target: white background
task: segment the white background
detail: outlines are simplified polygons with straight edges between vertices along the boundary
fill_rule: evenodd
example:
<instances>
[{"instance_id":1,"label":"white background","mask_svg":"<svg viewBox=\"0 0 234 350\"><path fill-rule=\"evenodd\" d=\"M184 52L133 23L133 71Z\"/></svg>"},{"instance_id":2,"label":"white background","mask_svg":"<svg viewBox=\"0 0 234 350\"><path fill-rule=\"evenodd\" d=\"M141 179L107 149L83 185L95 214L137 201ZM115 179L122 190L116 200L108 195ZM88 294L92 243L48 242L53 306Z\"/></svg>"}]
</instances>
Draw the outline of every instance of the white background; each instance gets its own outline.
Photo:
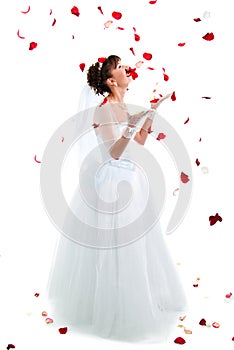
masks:
<instances>
[{"instance_id":1,"label":"white background","mask_svg":"<svg viewBox=\"0 0 234 350\"><path fill-rule=\"evenodd\" d=\"M176 328L167 344L149 345L159 349L170 349L178 347L173 341L178 335L186 339L185 348L193 349L217 346L226 350L234 346L232 339L234 335L233 301L228 302L224 295L234 291L233 268L233 148L232 107L233 95L233 21L230 1L192 0L160 0L153 6L145 0L127 2L122 0L40 1L30 0L1 4L1 101L0 105L1 121L1 203L0 269L1 273L0 306L0 346L3 350L11 342L19 349L65 349L79 347L83 349L93 346L97 348L133 348L137 345L128 345L83 337L70 334L60 335L57 330L61 325L46 325L40 313L44 310L43 291L47 279L55 241L58 233L44 210L40 194L40 163L35 162L34 155L40 161L48 141L58 126L77 112L79 93L86 80L86 73L79 70L79 64L85 61L86 69L100 57L116 54L122 57L122 62L133 66L140 60L145 62L138 71L139 78L132 83L129 95L131 102L147 105L153 89L158 81L163 92L176 91L177 101L166 101L160 108L161 112L174 127L184 142L189 153L193 168L193 198L186 217L176 232L166 238L188 295L191 309L184 321L179 323L192 330L192 334L185 334L183 328ZM176 200L173 191L178 186L174 175L165 171L165 177L167 181L168 199L164 220L165 225ZM209 216L218 213L224 219L213 226L209 226ZM204 317L208 324L219 322L221 328L203 327L198 323ZM214 32L214 41L207 41L201 38L208 32ZM124 16L118 21L111 17L113 11L120 11ZM153 59L147 62L142 57L143 52L152 52ZM80 11L80 17L72 15L70 9L76 5ZM163 84L162 66L171 79ZM32 51L28 50L30 41L38 42L38 47ZM110 28L104 30L104 23L108 20L114 20ZM135 43L133 26L142 39ZM21 14L30 4L31 8L28 14ZM135 47L136 57L130 52L129 47ZM200 278L197 288L192 287L198 277ZM102 6L104 16L98 11L97 6ZM199 167L194 163L197 157L201 163ZM25 39L17 37L17 29ZM35 291L40 293L39 299L34 297ZM184 47L177 46L181 41L186 43ZM155 71L147 70L148 66L155 67ZM117 26L125 27L123 31L117 30ZM203 166L208 169L208 174L202 171ZM197 17L201 18L200 22L193 21ZM51 26L55 17L56 24ZM201 97L210 96L210 100ZM189 123L183 123L189 117Z\"/></svg>"}]
</instances>

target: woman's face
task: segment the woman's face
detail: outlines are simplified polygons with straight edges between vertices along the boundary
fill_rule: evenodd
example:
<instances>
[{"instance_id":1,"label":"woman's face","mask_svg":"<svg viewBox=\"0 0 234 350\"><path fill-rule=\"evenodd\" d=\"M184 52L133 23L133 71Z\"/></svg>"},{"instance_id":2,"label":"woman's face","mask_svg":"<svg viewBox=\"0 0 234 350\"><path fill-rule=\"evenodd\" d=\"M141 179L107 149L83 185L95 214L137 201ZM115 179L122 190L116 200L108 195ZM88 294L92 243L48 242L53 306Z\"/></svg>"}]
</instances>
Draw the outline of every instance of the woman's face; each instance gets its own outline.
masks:
<instances>
[{"instance_id":1,"label":"woman's face","mask_svg":"<svg viewBox=\"0 0 234 350\"><path fill-rule=\"evenodd\" d=\"M131 74L132 73L128 72L129 66L123 65L121 61L119 61L116 68L111 71L112 77L116 81L118 86L121 87L127 87L131 80Z\"/></svg>"}]
</instances>

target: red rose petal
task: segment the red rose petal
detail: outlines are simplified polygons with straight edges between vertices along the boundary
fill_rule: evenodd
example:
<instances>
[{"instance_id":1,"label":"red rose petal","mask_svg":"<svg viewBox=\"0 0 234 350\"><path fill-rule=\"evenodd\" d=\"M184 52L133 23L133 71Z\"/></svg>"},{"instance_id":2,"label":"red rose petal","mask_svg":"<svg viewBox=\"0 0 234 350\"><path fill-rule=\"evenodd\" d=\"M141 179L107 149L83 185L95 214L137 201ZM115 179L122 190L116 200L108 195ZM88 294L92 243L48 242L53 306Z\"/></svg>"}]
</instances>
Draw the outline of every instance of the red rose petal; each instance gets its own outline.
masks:
<instances>
[{"instance_id":1,"label":"red rose petal","mask_svg":"<svg viewBox=\"0 0 234 350\"><path fill-rule=\"evenodd\" d=\"M186 121L183 123L186 124L189 122L189 116Z\"/></svg>"},{"instance_id":2,"label":"red rose petal","mask_svg":"<svg viewBox=\"0 0 234 350\"><path fill-rule=\"evenodd\" d=\"M231 298L232 297L232 293L230 291L230 293L225 295L226 298Z\"/></svg>"},{"instance_id":3,"label":"red rose petal","mask_svg":"<svg viewBox=\"0 0 234 350\"><path fill-rule=\"evenodd\" d=\"M171 96L171 100L173 101L177 100L176 99L175 91L174 91Z\"/></svg>"},{"instance_id":4,"label":"red rose petal","mask_svg":"<svg viewBox=\"0 0 234 350\"><path fill-rule=\"evenodd\" d=\"M99 106L100 107L107 103L108 100L107 97L105 97Z\"/></svg>"},{"instance_id":5,"label":"red rose petal","mask_svg":"<svg viewBox=\"0 0 234 350\"><path fill-rule=\"evenodd\" d=\"M72 37L73 40L75 38L73 34Z\"/></svg>"},{"instance_id":6,"label":"red rose petal","mask_svg":"<svg viewBox=\"0 0 234 350\"><path fill-rule=\"evenodd\" d=\"M199 166L200 164L200 162L197 158L196 160L196 165Z\"/></svg>"},{"instance_id":7,"label":"red rose petal","mask_svg":"<svg viewBox=\"0 0 234 350\"><path fill-rule=\"evenodd\" d=\"M76 16L79 17L80 13L78 8L75 6L73 6L72 10L71 8L71 13Z\"/></svg>"},{"instance_id":8,"label":"red rose petal","mask_svg":"<svg viewBox=\"0 0 234 350\"><path fill-rule=\"evenodd\" d=\"M201 97L204 99L211 99L211 97L205 96Z\"/></svg>"},{"instance_id":9,"label":"red rose petal","mask_svg":"<svg viewBox=\"0 0 234 350\"><path fill-rule=\"evenodd\" d=\"M234 341L234 337L232 337L232 341Z\"/></svg>"},{"instance_id":10,"label":"red rose petal","mask_svg":"<svg viewBox=\"0 0 234 350\"><path fill-rule=\"evenodd\" d=\"M66 334L67 332L67 327L61 327L63 328L59 328L59 330L58 330L60 334Z\"/></svg>"},{"instance_id":11,"label":"red rose petal","mask_svg":"<svg viewBox=\"0 0 234 350\"><path fill-rule=\"evenodd\" d=\"M144 53L143 56L146 60L151 60L152 58L152 54L148 53Z\"/></svg>"},{"instance_id":12,"label":"red rose petal","mask_svg":"<svg viewBox=\"0 0 234 350\"><path fill-rule=\"evenodd\" d=\"M15 348L15 345L11 344L8 344L7 349L6 347L7 350Z\"/></svg>"},{"instance_id":13,"label":"red rose petal","mask_svg":"<svg viewBox=\"0 0 234 350\"><path fill-rule=\"evenodd\" d=\"M32 50L36 48L37 47L37 43L35 42L31 42L29 46L29 50Z\"/></svg>"},{"instance_id":14,"label":"red rose petal","mask_svg":"<svg viewBox=\"0 0 234 350\"><path fill-rule=\"evenodd\" d=\"M211 226L217 223L217 221L218 221L222 222L222 218L220 217L218 213L216 213L215 216L211 216L209 217L210 225Z\"/></svg>"},{"instance_id":15,"label":"red rose petal","mask_svg":"<svg viewBox=\"0 0 234 350\"><path fill-rule=\"evenodd\" d=\"M180 321L184 321L186 317L186 315L184 316L180 316L179 319ZM179 190L178 188L174 191Z\"/></svg>"},{"instance_id":16,"label":"red rose petal","mask_svg":"<svg viewBox=\"0 0 234 350\"><path fill-rule=\"evenodd\" d=\"M104 15L103 11L102 10L101 6L99 6L97 7L101 14Z\"/></svg>"},{"instance_id":17,"label":"red rose petal","mask_svg":"<svg viewBox=\"0 0 234 350\"><path fill-rule=\"evenodd\" d=\"M150 100L150 103L156 103L161 99L157 98L153 98L155 99Z\"/></svg>"},{"instance_id":18,"label":"red rose petal","mask_svg":"<svg viewBox=\"0 0 234 350\"><path fill-rule=\"evenodd\" d=\"M131 46L130 50L135 57L135 53L133 48Z\"/></svg>"},{"instance_id":19,"label":"red rose petal","mask_svg":"<svg viewBox=\"0 0 234 350\"><path fill-rule=\"evenodd\" d=\"M193 287L197 288L198 286L198 284L193 284Z\"/></svg>"},{"instance_id":20,"label":"red rose petal","mask_svg":"<svg viewBox=\"0 0 234 350\"><path fill-rule=\"evenodd\" d=\"M163 133L159 133L157 137L157 140L161 141L160 140L165 138L167 136Z\"/></svg>"},{"instance_id":21,"label":"red rose petal","mask_svg":"<svg viewBox=\"0 0 234 350\"><path fill-rule=\"evenodd\" d=\"M36 155L35 154L34 159L37 163L41 163L42 162L36 159ZM36 296L40 296L39 295L37 292L35 295ZM38 294L38 295L36 295L37 294Z\"/></svg>"},{"instance_id":22,"label":"red rose petal","mask_svg":"<svg viewBox=\"0 0 234 350\"><path fill-rule=\"evenodd\" d=\"M140 41L140 36L138 34L134 34L135 41Z\"/></svg>"},{"instance_id":23,"label":"red rose petal","mask_svg":"<svg viewBox=\"0 0 234 350\"><path fill-rule=\"evenodd\" d=\"M199 323L201 326L206 326L206 320L205 319L201 319Z\"/></svg>"},{"instance_id":24,"label":"red rose petal","mask_svg":"<svg viewBox=\"0 0 234 350\"><path fill-rule=\"evenodd\" d=\"M95 128L99 127L100 124L94 123L91 125Z\"/></svg>"},{"instance_id":25,"label":"red rose petal","mask_svg":"<svg viewBox=\"0 0 234 350\"><path fill-rule=\"evenodd\" d=\"M180 177L182 182L184 183L188 183L186 182L190 181L188 177L189 176L184 173L182 171Z\"/></svg>"},{"instance_id":26,"label":"red rose petal","mask_svg":"<svg viewBox=\"0 0 234 350\"><path fill-rule=\"evenodd\" d=\"M124 28L122 27L118 27L115 29L124 30Z\"/></svg>"},{"instance_id":27,"label":"red rose petal","mask_svg":"<svg viewBox=\"0 0 234 350\"><path fill-rule=\"evenodd\" d=\"M105 62L106 58L107 57L100 57L99 59L98 57L98 62L102 63Z\"/></svg>"},{"instance_id":28,"label":"red rose petal","mask_svg":"<svg viewBox=\"0 0 234 350\"><path fill-rule=\"evenodd\" d=\"M183 339L185 338L179 337L177 337L174 341L174 343L183 345L184 344L187 342Z\"/></svg>"},{"instance_id":29,"label":"red rose petal","mask_svg":"<svg viewBox=\"0 0 234 350\"><path fill-rule=\"evenodd\" d=\"M64 142L64 137L62 137L61 141Z\"/></svg>"},{"instance_id":30,"label":"red rose petal","mask_svg":"<svg viewBox=\"0 0 234 350\"><path fill-rule=\"evenodd\" d=\"M49 318L46 318L45 320L46 324L52 324L54 322L53 319Z\"/></svg>"},{"instance_id":31,"label":"red rose petal","mask_svg":"<svg viewBox=\"0 0 234 350\"><path fill-rule=\"evenodd\" d=\"M214 328L220 328L220 324L217 322L213 322L212 325Z\"/></svg>"},{"instance_id":32,"label":"red rose petal","mask_svg":"<svg viewBox=\"0 0 234 350\"><path fill-rule=\"evenodd\" d=\"M21 36L19 32L19 29L17 32L17 36L21 39L25 39L25 37Z\"/></svg>"},{"instance_id":33,"label":"red rose petal","mask_svg":"<svg viewBox=\"0 0 234 350\"><path fill-rule=\"evenodd\" d=\"M118 12L114 11L113 13L112 11L112 17L116 19L117 20L121 19L122 15L120 12Z\"/></svg>"},{"instance_id":34,"label":"red rose petal","mask_svg":"<svg viewBox=\"0 0 234 350\"><path fill-rule=\"evenodd\" d=\"M212 32L210 33L205 34L202 38L207 41L212 41L214 39L214 35Z\"/></svg>"},{"instance_id":35,"label":"red rose petal","mask_svg":"<svg viewBox=\"0 0 234 350\"><path fill-rule=\"evenodd\" d=\"M44 317L48 316L48 314L45 310L44 312L43 310L42 315Z\"/></svg>"},{"instance_id":36,"label":"red rose petal","mask_svg":"<svg viewBox=\"0 0 234 350\"><path fill-rule=\"evenodd\" d=\"M30 6L27 7L29 8L25 11L21 11L21 13L26 14L30 11Z\"/></svg>"},{"instance_id":37,"label":"red rose petal","mask_svg":"<svg viewBox=\"0 0 234 350\"><path fill-rule=\"evenodd\" d=\"M85 63L80 63L79 66L82 72L83 72L85 67Z\"/></svg>"},{"instance_id":38,"label":"red rose petal","mask_svg":"<svg viewBox=\"0 0 234 350\"><path fill-rule=\"evenodd\" d=\"M56 23L56 19L54 18L52 25L53 27Z\"/></svg>"},{"instance_id":39,"label":"red rose petal","mask_svg":"<svg viewBox=\"0 0 234 350\"><path fill-rule=\"evenodd\" d=\"M192 19L196 22L198 22L202 20L199 18L196 18Z\"/></svg>"},{"instance_id":40,"label":"red rose petal","mask_svg":"<svg viewBox=\"0 0 234 350\"><path fill-rule=\"evenodd\" d=\"M50 15L52 15L52 9L50 9Z\"/></svg>"},{"instance_id":41,"label":"red rose petal","mask_svg":"<svg viewBox=\"0 0 234 350\"><path fill-rule=\"evenodd\" d=\"M179 43L178 46L181 47L185 46L185 42L183 43Z\"/></svg>"},{"instance_id":42,"label":"red rose petal","mask_svg":"<svg viewBox=\"0 0 234 350\"><path fill-rule=\"evenodd\" d=\"M168 81L169 80L169 76L167 74L163 74L164 78L164 81Z\"/></svg>"},{"instance_id":43,"label":"red rose petal","mask_svg":"<svg viewBox=\"0 0 234 350\"><path fill-rule=\"evenodd\" d=\"M35 297L39 297L40 294L39 293L35 293L34 295ZM35 155L35 157L36 157L36 156ZM34 159L35 159L35 158L34 157Z\"/></svg>"},{"instance_id":44,"label":"red rose petal","mask_svg":"<svg viewBox=\"0 0 234 350\"><path fill-rule=\"evenodd\" d=\"M156 4L157 0L152 0L148 2L150 3L148 4Z\"/></svg>"},{"instance_id":45,"label":"red rose petal","mask_svg":"<svg viewBox=\"0 0 234 350\"><path fill-rule=\"evenodd\" d=\"M155 70L155 68L151 67L147 67L147 69L151 70Z\"/></svg>"}]
</instances>

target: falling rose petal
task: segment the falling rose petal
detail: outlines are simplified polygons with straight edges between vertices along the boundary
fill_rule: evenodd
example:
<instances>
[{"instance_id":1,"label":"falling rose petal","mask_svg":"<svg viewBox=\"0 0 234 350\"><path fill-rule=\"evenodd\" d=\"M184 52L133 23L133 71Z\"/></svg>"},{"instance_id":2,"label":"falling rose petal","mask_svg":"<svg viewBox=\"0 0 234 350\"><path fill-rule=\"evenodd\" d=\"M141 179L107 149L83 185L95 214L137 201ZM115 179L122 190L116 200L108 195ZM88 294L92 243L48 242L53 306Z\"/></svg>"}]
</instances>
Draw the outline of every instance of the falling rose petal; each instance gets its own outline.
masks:
<instances>
[{"instance_id":1,"label":"falling rose petal","mask_svg":"<svg viewBox=\"0 0 234 350\"><path fill-rule=\"evenodd\" d=\"M116 19L116 20L120 20L122 16L123 15L119 12L114 11L113 13L112 11L112 17Z\"/></svg>"},{"instance_id":2,"label":"falling rose petal","mask_svg":"<svg viewBox=\"0 0 234 350\"><path fill-rule=\"evenodd\" d=\"M189 176L184 173L182 171L180 177L182 182L184 183L188 183L186 182L190 181L188 177Z\"/></svg>"},{"instance_id":3,"label":"falling rose petal","mask_svg":"<svg viewBox=\"0 0 234 350\"><path fill-rule=\"evenodd\" d=\"M25 39L25 37L21 36L19 32L19 29L17 32L17 36L21 39Z\"/></svg>"},{"instance_id":4,"label":"falling rose petal","mask_svg":"<svg viewBox=\"0 0 234 350\"><path fill-rule=\"evenodd\" d=\"M105 97L99 106L100 107L107 103L108 101L107 97Z\"/></svg>"},{"instance_id":5,"label":"falling rose petal","mask_svg":"<svg viewBox=\"0 0 234 350\"><path fill-rule=\"evenodd\" d=\"M153 98L155 99L150 100L150 103L156 103L161 99L157 98Z\"/></svg>"},{"instance_id":6,"label":"falling rose petal","mask_svg":"<svg viewBox=\"0 0 234 350\"><path fill-rule=\"evenodd\" d=\"M196 160L196 165L199 166L200 164L200 162L197 158Z\"/></svg>"},{"instance_id":7,"label":"falling rose petal","mask_svg":"<svg viewBox=\"0 0 234 350\"><path fill-rule=\"evenodd\" d=\"M202 138L201 140L201 136L199 139L199 142L201 142Z\"/></svg>"},{"instance_id":8,"label":"falling rose petal","mask_svg":"<svg viewBox=\"0 0 234 350\"><path fill-rule=\"evenodd\" d=\"M197 288L198 287L198 283L194 284L193 283L193 287Z\"/></svg>"},{"instance_id":9,"label":"falling rose petal","mask_svg":"<svg viewBox=\"0 0 234 350\"><path fill-rule=\"evenodd\" d=\"M177 195L175 194L178 190L179 192L179 188L176 188L173 192L173 196Z\"/></svg>"},{"instance_id":10,"label":"falling rose petal","mask_svg":"<svg viewBox=\"0 0 234 350\"><path fill-rule=\"evenodd\" d=\"M150 53L144 53L143 56L143 58L147 60L151 60L152 58L152 54Z\"/></svg>"},{"instance_id":11,"label":"falling rose petal","mask_svg":"<svg viewBox=\"0 0 234 350\"><path fill-rule=\"evenodd\" d=\"M181 47L185 46L185 42L183 43L178 43L178 46Z\"/></svg>"},{"instance_id":12,"label":"falling rose petal","mask_svg":"<svg viewBox=\"0 0 234 350\"><path fill-rule=\"evenodd\" d=\"M177 337L174 341L174 343L183 345L184 344L187 342L183 339L185 338L179 337Z\"/></svg>"},{"instance_id":13,"label":"falling rose petal","mask_svg":"<svg viewBox=\"0 0 234 350\"><path fill-rule=\"evenodd\" d=\"M124 28L122 27L117 27L116 29L120 30L124 30Z\"/></svg>"},{"instance_id":14,"label":"falling rose petal","mask_svg":"<svg viewBox=\"0 0 234 350\"><path fill-rule=\"evenodd\" d=\"M148 4L156 4L157 0L152 0L148 2L150 3Z\"/></svg>"},{"instance_id":15,"label":"falling rose petal","mask_svg":"<svg viewBox=\"0 0 234 350\"><path fill-rule=\"evenodd\" d=\"M52 25L53 27L56 23L56 19L54 18Z\"/></svg>"},{"instance_id":16,"label":"falling rose petal","mask_svg":"<svg viewBox=\"0 0 234 350\"><path fill-rule=\"evenodd\" d=\"M76 38L74 37L76 36L72 35L72 39Z\"/></svg>"},{"instance_id":17,"label":"falling rose petal","mask_svg":"<svg viewBox=\"0 0 234 350\"><path fill-rule=\"evenodd\" d=\"M216 213L215 216L211 216L209 217L210 225L211 226L215 224L219 221L222 222L222 218L220 217L218 213Z\"/></svg>"},{"instance_id":18,"label":"falling rose petal","mask_svg":"<svg viewBox=\"0 0 234 350\"><path fill-rule=\"evenodd\" d=\"M151 127L150 125L147 131L148 131L148 134L153 133L153 129L152 131Z\"/></svg>"},{"instance_id":19,"label":"falling rose petal","mask_svg":"<svg viewBox=\"0 0 234 350\"><path fill-rule=\"evenodd\" d=\"M213 322L212 325L214 328L220 328L220 324L217 322Z\"/></svg>"},{"instance_id":20,"label":"falling rose petal","mask_svg":"<svg viewBox=\"0 0 234 350\"><path fill-rule=\"evenodd\" d=\"M31 42L29 46L29 50L32 50L36 48L37 47L37 43L35 42Z\"/></svg>"},{"instance_id":21,"label":"falling rose petal","mask_svg":"<svg viewBox=\"0 0 234 350\"><path fill-rule=\"evenodd\" d=\"M61 141L64 142L64 138L63 136Z\"/></svg>"},{"instance_id":22,"label":"falling rose petal","mask_svg":"<svg viewBox=\"0 0 234 350\"><path fill-rule=\"evenodd\" d=\"M193 20L196 22L200 22L202 20L199 18L194 18Z\"/></svg>"},{"instance_id":23,"label":"falling rose petal","mask_svg":"<svg viewBox=\"0 0 234 350\"><path fill-rule=\"evenodd\" d=\"M234 341L234 337L232 337L232 341Z\"/></svg>"},{"instance_id":24,"label":"falling rose petal","mask_svg":"<svg viewBox=\"0 0 234 350\"><path fill-rule=\"evenodd\" d=\"M52 9L50 9L50 15L52 15Z\"/></svg>"},{"instance_id":25,"label":"falling rose petal","mask_svg":"<svg viewBox=\"0 0 234 350\"><path fill-rule=\"evenodd\" d=\"M108 20L108 21L104 23L105 28L109 28L113 22L112 20Z\"/></svg>"},{"instance_id":26,"label":"falling rose petal","mask_svg":"<svg viewBox=\"0 0 234 350\"><path fill-rule=\"evenodd\" d=\"M130 50L135 57L135 53L133 48L131 46Z\"/></svg>"},{"instance_id":27,"label":"falling rose petal","mask_svg":"<svg viewBox=\"0 0 234 350\"><path fill-rule=\"evenodd\" d=\"M7 349L6 347L7 350L12 349L16 348L14 347L16 346L12 344L8 344Z\"/></svg>"},{"instance_id":28,"label":"falling rose petal","mask_svg":"<svg viewBox=\"0 0 234 350\"><path fill-rule=\"evenodd\" d=\"M174 91L171 96L171 100L173 101L177 100L176 99L175 91Z\"/></svg>"},{"instance_id":29,"label":"falling rose petal","mask_svg":"<svg viewBox=\"0 0 234 350\"><path fill-rule=\"evenodd\" d=\"M134 34L135 41L140 41L140 36L138 34Z\"/></svg>"},{"instance_id":30,"label":"falling rose petal","mask_svg":"<svg viewBox=\"0 0 234 350\"><path fill-rule=\"evenodd\" d=\"M94 123L91 125L95 128L99 127L100 124Z\"/></svg>"},{"instance_id":31,"label":"falling rose petal","mask_svg":"<svg viewBox=\"0 0 234 350\"><path fill-rule=\"evenodd\" d=\"M105 62L106 58L107 57L99 57L98 60L98 62L103 63Z\"/></svg>"},{"instance_id":32,"label":"falling rose petal","mask_svg":"<svg viewBox=\"0 0 234 350\"><path fill-rule=\"evenodd\" d=\"M184 316L180 316L179 319L180 321L184 321L186 317L186 315Z\"/></svg>"},{"instance_id":33,"label":"falling rose petal","mask_svg":"<svg viewBox=\"0 0 234 350\"><path fill-rule=\"evenodd\" d=\"M102 10L101 6L99 6L97 7L101 14L104 15L103 11Z\"/></svg>"},{"instance_id":34,"label":"falling rose petal","mask_svg":"<svg viewBox=\"0 0 234 350\"><path fill-rule=\"evenodd\" d=\"M27 7L29 8L25 11L21 11L21 13L26 14L30 11L30 6Z\"/></svg>"},{"instance_id":35,"label":"falling rose petal","mask_svg":"<svg viewBox=\"0 0 234 350\"><path fill-rule=\"evenodd\" d=\"M183 123L186 124L189 122L189 116L186 121Z\"/></svg>"},{"instance_id":36,"label":"falling rose petal","mask_svg":"<svg viewBox=\"0 0 234 350\"><path fill-rule=\"evenodd\" d=\"M39 293L35 293L34 295L35 297L39 297L40 294Z\"/></svg>"},{"instance_id":37,"label":"falling rose petal","mask_svg":"<svg viewBox=\"0 0 234 350\"><path fill-rule=\"evenodd\" d=\"M35 154L34 159L37 163L41 163L42 162L36 159L36 155ZM35 294L35 296L36 296L36 295Z\"/></svg>"},{"instance_id":38,"label":"falling rose petal","mask_svg":"<svg viewBox=\"0 0 234 350\"><path fill-rule=\"evenodd\" d=\"M159 133L157 137L157 140L161 141L159 140L166 138L166 135L163 133Z\"/></svg>"},{"instance_id":39,"label":"falling rose petal","mask_svg":"<svg viewBox=\"0 0 234 350\"><path fill-rule=\"evenodd\" d=\"M44 317L48 316L48 314L45 310L44 312L43 310L42 315Z\"/></svg>"},{"instance_id":40,"label":"falling rose petal","mask_svg":"<svg viewBox=\"0 0 234 350\"><path fill-rule=\"evenodd\" d=\"M66 334L68 329L66 328L68 327L61 327L63 328L59 328L58 330L60 334Z\"/></svg>"},{"instance_id":41,"label":"falling rose petal","mask_svg":"<svg viewBox=\"0 0 234 350\"><path fill-rule=\"evenodd\" d=\"M201 326L206 326L206 320L205 319L201 319L199 323Z\"/></svg>"},{"instance_id":42,"label":"falling rose petal","mask_svg":"<svg viewBox=\"0 0 234 350\"><path fill-rule=\"evenodd\" d=\"M201 97L204 99L211 99L211 97L205 96Z\"/></svg>"},{"instance_id":43,"label":"falling rose petal","mask_svg":"<svg viewBox=\"0 0 234 350\"><path fill-rule=\"evenodd\" d=\"M46 318L45 320L46 324L52 324L54 322L52 318Z\"/></svg>"},{"instance_id":44,"label":"falling rose petal","mask_svg":"<svg viewBox=\"0 0 234 350\"><path fill-rule=\"evenodd\" d=\"M164 80L164 81L168 81L169 80L169 76L167 74L163 74Z\"/></svg>"},{"instance_id":45,"label":"falling rose petal","mask_svg":"<svg viewBox=\"0 0 234 350\"><path fill-rule=\"evenodd\" d=\"M155 70L155 68L151 67L147 67L147 69L151 70Z\"/></svg>"},{"instance_id":46,"label":"falling rose petal","mask_svg":"<svg viewBox=\"0 0 234 350\"><path fill-rule=\"evenodd\" d=\"M192 334L192 331L187 329L184 329L185 334Z\"/></svg>"},{"instance_id":47,"label":"falling rose petal","mask_svg":"<svg viewBox=\"0 0 234 350\"><path fill-rule=\"evenodd\" d=\"M210 33L205 34L202 38L207 41L212 41L214 39L214 35L212 32Z\"/></svg>"},{"instance_id":48,"label":"falling rose petal","mask_svg":"<svg viewBox=\"0 0 234 350\"><path fill-rule=\"evenodd\" d=\"M138 68L140 68L142 65L143 64L145 63L143 61L139 61L134 65Z\"/></svg>"},{"instance_id":49,"label":"falling rose petal","mask_svg":"<svg viewBox=\"0 0 234 350\"><path fill-rule=\"evenodd\" d=\"M71 13L76 16L79 17L80 13L78 8L75 6L73 6L72 10L71 8Z\"/></svg>"},{"instance_id":50,"label":"falling rose petal","mask_svg":"<svg viewBox=\"0 0 234 350\"><path fill-rule=\"evenodd\" d=\"M232 293L231 292L225 295L226 298L231 298L232 297Z\"/></svg>"},{"instance_id":51,"label":"falling rose petal","mask_svg":"<svg viewBox=\"0 0 234 350\"><path fill-rule=\"evenodd\" d=\"M130 73L130 75L134 81L138 76L138 74L136 72L136 68L133 68L129 67L127 71L127 73Z\"/></svg>"},{"instance_id":52,"label":"falling rose petal","mask_svg":"<svg viewBox=\"0 0 234 350\"><path fill-rule=\"evenodd\" d=\"M80 63L79 66L82 72L83 72L85 67L85 63Z\"/></svg>"}]
</instances>

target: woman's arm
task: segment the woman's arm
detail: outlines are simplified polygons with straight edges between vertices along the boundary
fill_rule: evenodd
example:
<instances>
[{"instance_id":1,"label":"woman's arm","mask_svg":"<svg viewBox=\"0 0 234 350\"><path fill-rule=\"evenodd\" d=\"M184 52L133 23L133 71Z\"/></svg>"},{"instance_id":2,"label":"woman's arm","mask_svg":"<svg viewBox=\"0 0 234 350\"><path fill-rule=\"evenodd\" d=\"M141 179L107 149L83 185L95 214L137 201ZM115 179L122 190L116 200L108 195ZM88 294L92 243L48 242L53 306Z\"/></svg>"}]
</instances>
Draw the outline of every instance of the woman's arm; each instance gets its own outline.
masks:
<instances>
[{"instance_id":1,"label":"woman's arm","mask_svg":"<svg viewBox=\"0 0 234 350\"><path fill-rule=\"evenodd\" d=\"M135 141L142 145L144 145L146 140L148 136L148 130L152 124L152 120L147 117L139 132L137 132L134 138Z\"/></svg>"}]
</instances>

